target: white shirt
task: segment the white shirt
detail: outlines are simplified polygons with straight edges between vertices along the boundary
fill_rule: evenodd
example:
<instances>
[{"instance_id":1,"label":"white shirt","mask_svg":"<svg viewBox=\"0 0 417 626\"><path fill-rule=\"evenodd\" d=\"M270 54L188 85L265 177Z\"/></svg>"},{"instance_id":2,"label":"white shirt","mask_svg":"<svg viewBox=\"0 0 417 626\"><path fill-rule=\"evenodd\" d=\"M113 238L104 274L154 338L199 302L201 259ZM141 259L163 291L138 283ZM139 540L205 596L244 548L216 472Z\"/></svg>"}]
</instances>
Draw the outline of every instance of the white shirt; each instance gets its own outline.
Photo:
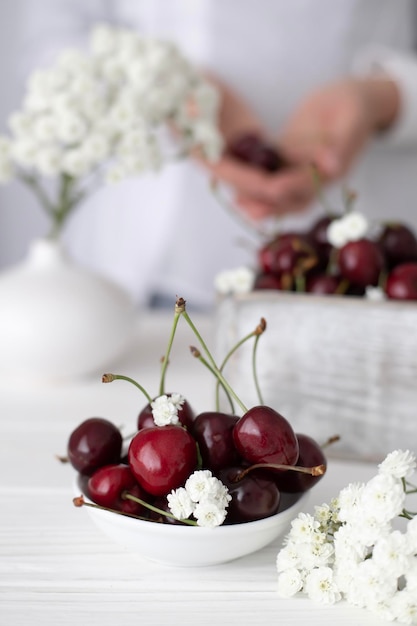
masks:
<instances>
[{"instance_id":1,"label":"white shirt","mask_svg":"<svg viewBox=\"0 0 417 626\"><path fill-rule=\"evenodd\" d=\"M417 23L414 0L215 0L119 0L115 2L42 2L48 10L40 14L39 4L26 0L28 27L38 38L37 45L50 51L79 38L97 20L116 19L152 35L173 38L196 63L210 68L241 93L258 114L271 134L278 134L293 109L308 92L320 85L339 78L352 71L368 71L377 58L398 79L403 95L404 106L401 118L391 133L369 146L349 177L349 185L359 193L358 208L374 219L403 219L417 229L417 175L417 63L412 53ZM155 292L171 297L181 295L192 305L207 307L214 302L213 278L219 270L252 263L258 242L239 221L222 208L211 194L206 176L194 163L188 162L170 167L157 176L151 175L110 188L106 187L87 200L69 223L64 236L71 253L81 262L113 278L125 287L142 304ZM283 220L283 227L303 226L313 220L319 209L314 207L302 217ZM340 189L328 192L336 208L341 208Z\"/></svg>"}]
</instances>

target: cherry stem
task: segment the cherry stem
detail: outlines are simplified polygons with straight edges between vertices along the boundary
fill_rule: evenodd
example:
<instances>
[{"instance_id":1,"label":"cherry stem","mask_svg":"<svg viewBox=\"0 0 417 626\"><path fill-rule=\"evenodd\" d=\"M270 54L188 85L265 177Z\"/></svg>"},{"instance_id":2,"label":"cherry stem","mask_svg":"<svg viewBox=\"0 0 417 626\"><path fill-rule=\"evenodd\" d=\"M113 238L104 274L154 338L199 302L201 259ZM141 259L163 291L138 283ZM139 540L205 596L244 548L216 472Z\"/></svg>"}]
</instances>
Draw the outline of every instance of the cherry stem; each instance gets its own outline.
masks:
<instances>
[{"instance_id":1,"label":"cherry stem","mask_svg":"<svg viewBox=\"0 0 417 626\"><path fill-rule=\"evenodd\" d=\"M188 519L184 519L178 520L173 514L158 508L135 496L127 492L121 495L123 499L126 499L142 505L152 511L175 520L180 521L185 524L195 526L198 524L193 520Z\"/></svg>"},{"instance_id":2,"label":"cherry stem","mask_svg":"<svg viewBox=\"0 0 417 626\"><path fill-rule=\"evenodd\" d=\"M181 313L185 319L200 342L208 358L213 369L213 372L224 387L237 402L244 413L248 411L247 407L245 406L224 377L222 373L219 369L210 352L199 332L193 323L187 312L185 308L185 301L181 297L177 302L177 306L181 308Z\"/></svg>"},{"instance_id":3,"label":"cherry stem","mask_svg":"<svg viewBox=\"0 0 417 626\"><path fill-rule=\"evenodd\" d=\"M221 385L224 390L229 402L230 406L231 412L234 413L234 406L233 401L230 394L221 381L217 377L217 373L213 368L204 358L196 347L190 345L190 350L192 354L196 358L198 358L201 363L217 378L217 389ZM219 408L218 395L218 391L216 390L217 397L216 400L216 409L218 412Z\"/></svg>"},{"instance_id":4,"label":"cherry stem","mask_svg":"<svg viewBox=\"0 0 417 626\"><path fill-rule=\"evenodd\" d=\"M323 450L334 443L338 442L340 439L341 438L340 435L334 435L330 437L320 446Z\"/></svg>"},{"instance_id":5,"label":"cherry stem","mask_svg":"<svg viewBox=\"0 0 417 626\"><path fill-rule=\"evenodd\" d=\"M259 341L260 335L261 334L257 334L255 338L252 355L252 367L254 382L259 402L262 406L264 404L263 397L260 387L259 382L257 371L257 349Z\"/></svg>"},{"instance_id":6,"label":"cherry stem","mask_svg":"<svg viewBox=\"0 0 417 626\"><path fill-rule=\"evenodd\" d=\"M345 186L342 188L343 202L344 210L345 214L352 210L352 208L357 198L357 192L353 191Z\"/></svg>"},{"instance_id":7,"label":"cherry stem","mask_svg":"<svg viewBox=\"0 0 417 626\"><path fill-rule=\"evenodd\" d=\"M326 466L323 464L311 467L294 466L282 464L268 463L259 463L251 466L243 470L236 475L233 482L237 482L243 479L247 474L253 470L260 469L285 470L289 470L307 474L313 476L322 476L326 471Z\"/></svg>"},{"instance_id":8,"label":"cherry stem","mask_svg":"<svg viewBox=\"0 0 417 626\"><path fill-rule=\"evenodd\" d=\"M176 304L175 309L174 318L170 335L166 353L163 359L162 364L161 376L160 380L159 395L163 395L165 387L165 378L167 369L169 362L169 358L171 351L177 327L178 323L181 313L178 309Z\"/></svg>"},{"instance_id":9,"label":"cherry stem","mask_svg":"<svg viewBox=\"0 0 417 626\"><path fill-rule=\"evenodd\" d=\"M83 506L87 506L88 507L106 511L112 513L125 516L130 517L144 521L153 521L141 516L139 516L132 513L126 513L126 512L106 507L90 502L85 501L84 497L81 494L80 496L73 498L73 503L75 507L79 508Z\"/></svg>"},{"instance_id":10,"label":"cherry stem","mask_svg":"<svg viewBox=\"0 0 417 626\"><path fill-rule=\"evenodd\" d=\"M134 385L144 394L150 404L152 402L152 398L142 386L138 382L131 378L127 376L117 374L107 373L102 376L102 383L109 383L115 380L123 380L129 382Z\"/></svg>"},{"instance_id":11,"label":"cherry stem","mask_svg":"<svg viewBox=\"0 0 417 626\"><path fill-rule=\"evenodd\" d=\"M266 322L264 318L261 318L260 322L255 330L254 330L237 342L229 351L224 358L219 368L220 372L223 372L227 363L231 357L245 342L256 336L256 340L254 346L252 363L253 369L253 374L256 388L261 405L262 403L256 368L256 349L259 336L263 333L266 328ZM216 390L216 410L219 410L219 390L220 382L218 380Z\"/></svg>"}]
</instances>

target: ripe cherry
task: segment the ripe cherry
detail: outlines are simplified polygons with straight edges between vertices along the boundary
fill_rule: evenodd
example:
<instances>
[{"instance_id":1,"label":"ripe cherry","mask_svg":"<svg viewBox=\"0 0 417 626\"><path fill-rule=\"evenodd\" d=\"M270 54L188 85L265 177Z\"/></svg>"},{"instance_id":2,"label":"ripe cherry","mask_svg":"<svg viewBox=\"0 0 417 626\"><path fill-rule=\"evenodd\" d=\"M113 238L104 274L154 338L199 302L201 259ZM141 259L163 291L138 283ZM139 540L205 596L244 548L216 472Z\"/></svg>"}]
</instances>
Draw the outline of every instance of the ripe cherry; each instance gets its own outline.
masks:
<instances>
[{"instance_id":1,"label":"ripe cherry","mask_svg":"<svg viewBox=\"0 0 417 626\"><path fill-rule=\"evenodd\" d=\"M399 300L417 300L417 263L407 263L396 266L390 273L387 278L385 289L388 298Z\"/></svg>"},{"instance_id":2,"label":"ripe cherry","mask_svg":"<svg viewBox=\"0 0 417 626\"><path fill-rule=\"evenodd\" d=\"M327 274L316 274L311 276L307 280L306 287L306 291L318 295L328 295L337 293L340 286L341 278L336 276Z\"/></svg>"},{"instance_id":3,"label":"ripe cherry","mask_svg":"<svg viewBox=\"0 0 417 626\"><path fill-rule=\"evenodd\" d=\"M227 151L229 155L238 160L254 166L264 171L273 173L283 168L286 164L284 159L281 154L277 151L275 147L269 145L255 133L248 133L237 138L230 144Z\"/></svg>"},{"instance_id":4,"label":"ripe cherry","mask_svg":"<svg viewBox=\"0 0 417 626\"><path fill-rule=\"evenodd\" d=\"M307 239L303 235L287 233L278 236L268 242L259 250L258 255L259 263L262 271L266 273L272 273L278 276L287 275L294 276L300 272L304 273L317 264L317 255L315 250Z\"/></svg>"},{"instance_id":5,"label":"ripe cherry","mask_svg":"<svg viewBox=\"0 0 417 626\"><path fill-rule=\"evenodd\" d=\"M233 430L233 437L235 445L240 455L251 464L262 463L269 463L295 465L298 458L299 450L297 438L290 423L280 414L270 407L264 406L255 406L248 410L239 420Z\"/></svg>"},{"instance_id":6,"label":"ripe cherry","mask_svg":"<svg viewBox=\"0 0 417 626\"><path fill-rule=\"evenodd\" d=\"M400 223L390 223L385 225L384 229L379 238L378 242L385 257L388 268L390 269L400 264L417 261L417 238L409 227Z\"/></svg>"},{"instance_id":7,"label":"ripe cherry","mask_svg":"<svg viewBox=\"0 0 417 626\"><path fill-rule=\"evenodd\" d=\"M284 288L282 278L272 273L265 273L263 272L256 276L253 289L256 290L281 290Z\"/></svg>"},{"instance_id":8,"label":"ripe cherry","mask_svg":"<svg viewBox=\"0 0 417 626\"><path fill-rule=\"evenodd\" d=\"M139 484L149 493L156 496L165 495L182 485L191 473L195 470L197 463L197 451L196 442L182 426L168 425L160 427L147 428L140 430L133 438L128 449L128 459L130 467Z\"/></svg>"},{"instance_id":9,"label":"ripe cherry","mask_svg":"<svg viewBox=\"0 0 417 626\"><path fill-rule=\"evenodd\" d=\"M123 499L123 494L127 492L143 500L148 497L144 490L140 487L128 466L122 464L103 466L95 471L89 479L87 489L87 494L93 501L101 506L131 514L143 516L148 516L148 510L142 505L131 500Z\"/></svg>"},{"instance_id":10,"label":"ripe cherry","mask_svg":"<svg viewBox=\"0 0 417 626\"><path fill-rule=\"evenodd\" d=\"M244 468L240 466L231 467L223 469L219 474L220 479L227 487L232 498L228 506L227 516L225 522L227 524L233 524L252 521L265 518L275 514L278 510L280 502L280 493L276 484L273 479L269 479L259 473L254 472L235 482L237 477Z\"/></svg>"},{"instance_id":11,"label":"ripe cherry","mask_svg":"<svg viewBox=\"0 0 417 626\"><path fill-rule=\"evenodd\" d=\"M364 238L356 241L351 241L346 244L339 250L338 259L338 264L340 272L347 280L359 286L364 287L371 285L377 285L384 266L384 260L381 251L376 243L368 239Z\"/></svg>"},{"instance_id":12,"label":"ripe cherry","mask_svg":"<svg viewBox=\"0 0 417 626\"><path fill-rule=\"evenodd\" d=\"M309 490L322 478L324 474L312 476L312 475L290 470L284 472L275 474L275 479L280 491L290 493L297 493ZM297 461L297 465L303 467L312 467L322 465L327 466L327 461L322 449L316 441L311 437L307 435L297 433L297 438L299 446L299 457Z\"/></svg>"},{"instance_id":13,"label":"ripe cherry","mask_svg":"<svg viewBox=\"0 0 417 626\"><path fill-rule=\"evenodd\" d=\"M90 474L98 468L102 466L119 462L121 457L122 443L122 436L118 428L112 423L105 418L90 418L81 423L71 434L68 443L67 449L68 459L76 470L85 474Z\"/></svg>"},{"instance_id":14,"label":"ripe cherry","mask_svg":"<svg viewBox=\"0 0 417 626\"><path fill-rule=\"evenodd\" d=\"M239 456L233 442L233 429L239 418L233 415L217 412L205 412L198 415L194 423L192 433L198 444L202 460L203 467L209 469L215 473L220 469L234 464L238 462Z\"/></svg>"}]
</instances>

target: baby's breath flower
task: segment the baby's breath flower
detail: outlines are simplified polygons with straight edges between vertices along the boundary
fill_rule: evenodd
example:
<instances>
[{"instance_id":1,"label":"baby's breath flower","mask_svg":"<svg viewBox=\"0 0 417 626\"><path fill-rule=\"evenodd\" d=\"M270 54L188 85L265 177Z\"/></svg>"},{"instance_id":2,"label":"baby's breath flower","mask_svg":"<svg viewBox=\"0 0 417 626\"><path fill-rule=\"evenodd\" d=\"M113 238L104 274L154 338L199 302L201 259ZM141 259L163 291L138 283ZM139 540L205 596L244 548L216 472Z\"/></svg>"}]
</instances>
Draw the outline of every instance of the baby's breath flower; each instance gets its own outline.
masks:
<instances>
[{"instance_id":1,"label":"baby's breath flower","mask_svg":"<svg viewBox=\"0 0 417 626\"><path fill-rule=\"evenodd\" d=\"M251 291L253 287L255 279L255 274L250 268L244 267L239 267L231 270L225 270L217 274L214 280L214 284L217 292L224 295L238 293L246 293Z\"/></svg>"},{"instance_id":2,"label":"baby's breath flower","mask_svg":"<svg viewBox=\"0 0 417 626\"><path fill-rule=\"evenodd\" d=\"M163 426L171 424L175 425L179 423L178 411L181 406L182 402L178 399L177 394L174 400L170 397L166 395L162 395L158 397L151 403L152 413L154 421L157 426Z\"/></svg>"},{"instance_id":3,"label":"baby's breath flower","mask_svg":"<svg viewBox=\"0 0 417 626\"><path fill-rule=\"evenodd\" d=\"M220 480L213 476L211 470L196 470L187 480L184 486L176 490L172 491L168 498L169 507L174 516L180 519L186 519L192 514L199 526L213 527L221 525L225 520L227 511L226 510L231 498L227 488ZM180 398L179 394L174 394ZM177 402L182 401L178 399Z\"/></svg>"},{"instance_id":4,"label":"baby's breath flower","mask_svg":"<svg viewBox=\"0 0 417 626\"><path fill-rule=\"evenodd\" d=\"M414 493L414 487L404 479L409 478L415 469L415 456L409 451L395 450L378 467L378 473L366 483L349 484L327 505L315 508L315 515L301 514L292 522L291 529L284 540L284 546L277 555L278 589L281 596L288 597L302 590L314 601L330 604L343 599L353 605L366 608L385 620L395 620L411 624L417 623L417 516L404 508L406 493ZM405 533L393 528L392 523L400 515L409 516Z\"/></svg>"},{"instance_id":5,"label":"baby's breath flower","mask_svg":"<svg viewBox=\"0 0 417 626\"><path fill-rule=\"evenodd\" d=\"M386 295L384 291L381 287L368 285L365 289L365 296L368 300L377 302L380 301L386 300Z\"/></svg>"},{"instance_id":6,"label":"baby's breath flower","mask_svg":"<svg viewBox=\"0 0 417 626\"><path fill-rule=\"evenodd\" d=\"M142 37L133 30L100 23L92 31L88 49L65 49L50 68L37 70L29 77L21 108L10 116L9 127L11 131L10 150L6 160L0 148L0 183L5 183L15 175L31 186L54 220L56 230L62 227L64 220L85 194L87 177L100 174L105 181L117 182L150 170L156 171L164 164L172 161L172 153L186 156L198 147L207 159L219 158L222 148L220 134L217 127L218 100L216 89L190 64L173 43ZM49 187L43 190L44 178L53 176L61 179L56 198L49 198ZM170 129L176 125L176 133L169 132L169 142L163 140L161 131ZM195 103L193 115L184 115L191 101ZM143 127L142 140L138 141L138 127Z\"/></svg>"},{"instance_id":7,"label":"baby's breath flower","mask_svg":"<svg viewBox=\"0 0 417 626\"><path fill-rule=\"evenodd\" d=\"M178 519L186 519L190 517L193 513L195 508L195 503L191 499L187 491L183 486L179 488L171 491L171 493L167 495L167 500L169 508L172 514Z\"/></svg>"},{"instance_id":8,"label":"baby's breath flower","mask_svg":"<svg viewBox=\"0 0 417 626\"><path fill-rule=\"evenodd\" d=\"M214 499L204 499L196 504L193 514L197 522L197 525L213 528L220 525L224 522L226 515L226 509L218 504Z\"/></svg>"},{"instance_id":9,"label":"baby's breath flower","mask_svg":"<svg viewBox=\"0 0 417 626\"><path fill-rule=\"evenodd\" d=\"M369 227L368 222L364 215L356 211L351 211L342 216L341 218L332 220L327 229L327 238L329 243L336 248L341 248L349 242L352 241L356 241L362 238L367 234Z\"/></svg>"},{"instance_id":10,"label":"baby's breath flower","mask_svg":"<svg viewBox=\"0 0 417 626\"><path fill-rule=\"evenodd\" d=\"M301 573L298 569L294 568L289 568L284 571L279 575L278 580L278 593L280 597L288 598L293 596L302 589L303 585L303 579Z\"/></svg>"},{"instance_id":11,"label":"baby's breath flower","mask_svg":"<svg viewBox=\"0 0 417 626\"><path fill-rule=\"evenodd\" d=\"M307 594L313 601L324 604L333 604L341 599L341 595L333 579L333 570L329 567L320 567L312 569L306 578L305 585L305 590Z\"/></svg>"},{"instance_id":12,"label":"baby's breath flower","mask_svg":"<svg viewBox=\"0 0 417 626\"><path fill-rule=\"evenodd\" d=\"M400 450L395 450L387 455L383 462L379 464L378 469L380 474L393 476L396 478L410 478L416 469L416 456L408 450L404 451Z\"/></svg>"}]
</instances>

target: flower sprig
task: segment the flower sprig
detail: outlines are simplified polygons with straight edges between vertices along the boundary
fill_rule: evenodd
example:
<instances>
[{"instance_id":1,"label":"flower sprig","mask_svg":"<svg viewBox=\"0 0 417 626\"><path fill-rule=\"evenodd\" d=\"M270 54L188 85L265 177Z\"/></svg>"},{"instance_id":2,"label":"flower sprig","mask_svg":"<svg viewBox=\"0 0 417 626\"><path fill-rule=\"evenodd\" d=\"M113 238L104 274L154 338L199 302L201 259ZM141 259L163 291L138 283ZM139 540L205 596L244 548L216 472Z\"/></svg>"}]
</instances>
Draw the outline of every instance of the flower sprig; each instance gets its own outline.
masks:
<instances>
[{"instance_id":1,"label":"flower sprig","mask_svg":"<svg viewBox=\"0 0 417 626\"><path fill-rule=\"evenodd\" d=\"M228 503L230 502L231 497L226 486L208 470L196 470L187 480L184 486L172 491L167 497L168 505L170 510L174 517L180 520L184 520L193 517L199 526L214 527L221 525L224 521L226 517Z\"/></svg>"},{"instance_id":2,"label":"flower sprig","mask_svg":"<svg viewBox=\"0 0 417 626\"><path fill-rule=\"evenodd\" d=\"M92 31L87 50L65 49L50 68L36 70L29 78L22 106L9 117L10 136L0 136L0 183L6 183L16 177L29 186L53 221L53 233L58 232L69 214L91 189L98 175L106 181L114 182L152 170L158 170L166 163L198 149L210 160L216 159L223 148L217 126L218 92L171 42L143 37L129 29L100 23Z\"/></svg>"},{"instance_id":3,"label":"flower sprig","mask_svg":"<svg viewBox=\"0 0 417 626\"><path fill-rule=\"evenodd\" d=\"M395 450L389 454L378 467L378 473L366 483L350 484L345 488L328 504L316 507L314 515L302 513L294 520L284 546L277 555L278 591L282 597L290 597L302 591L312 600L326 604L332 604L343 599L353 605L368 609L382 618L417 625L417 513L406 509L406 497L417 492L417 487L409 481L416 468L416 456L409 451ZM406 528L403 533L392 525L397 518L406 518Z\"/></svg>"}]
</instances>

